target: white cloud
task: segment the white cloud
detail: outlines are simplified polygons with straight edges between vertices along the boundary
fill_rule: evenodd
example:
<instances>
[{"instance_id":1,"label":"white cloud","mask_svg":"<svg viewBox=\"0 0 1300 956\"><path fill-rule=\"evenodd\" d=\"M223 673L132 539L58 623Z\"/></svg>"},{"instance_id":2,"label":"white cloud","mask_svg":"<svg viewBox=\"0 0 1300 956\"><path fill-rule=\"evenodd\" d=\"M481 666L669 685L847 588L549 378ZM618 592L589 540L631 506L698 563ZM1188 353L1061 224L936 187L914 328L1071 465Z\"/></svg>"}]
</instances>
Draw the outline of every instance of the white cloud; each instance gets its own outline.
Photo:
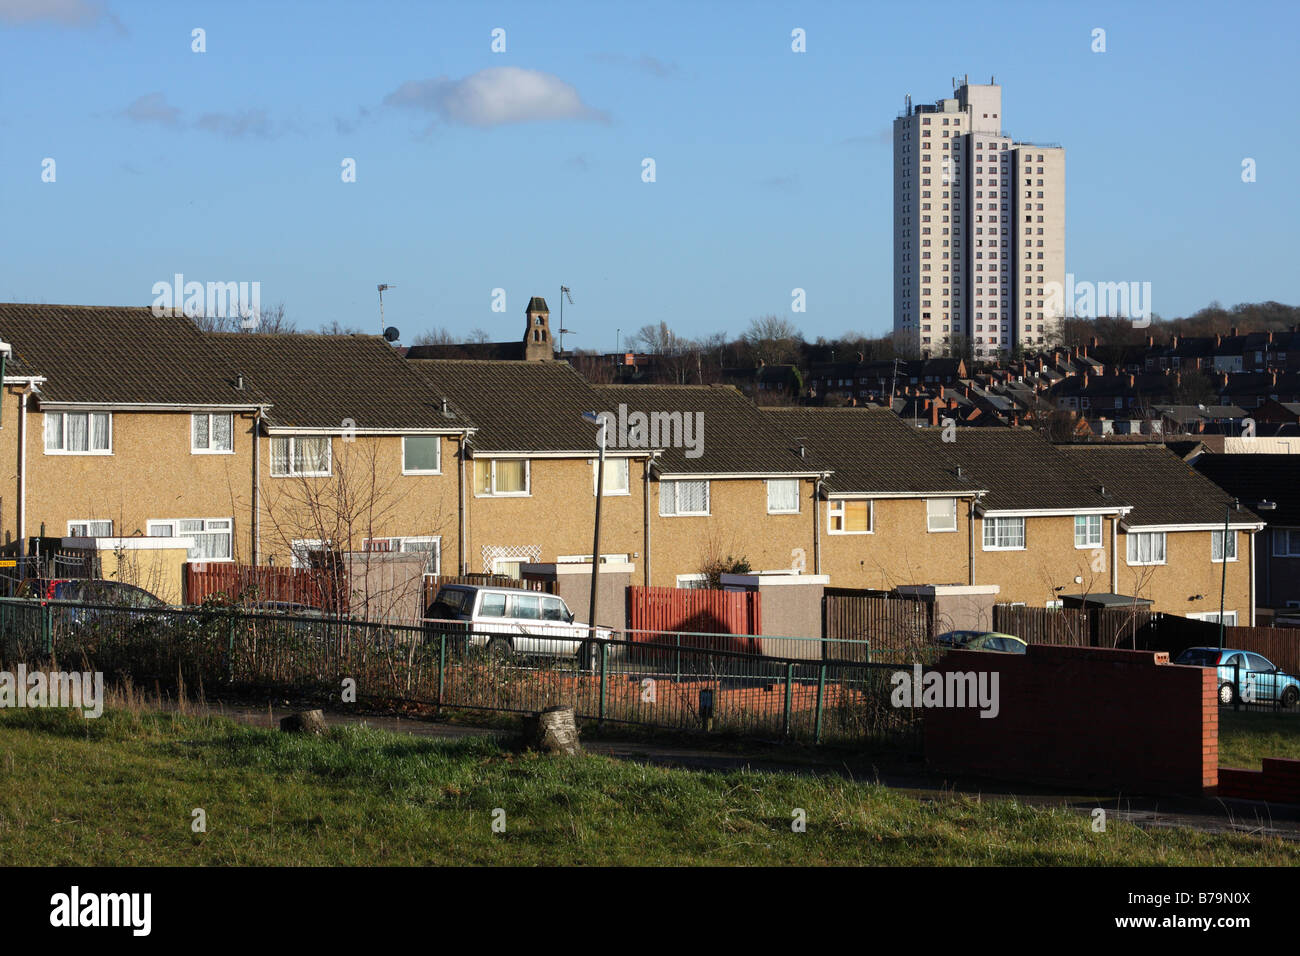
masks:
<instances>
[{"instance_id":1,"label":"white cloud","mask_svg":"<svg viewBox=\"0 0 1300 956\"><path fill-rule=\"evenodd\" d=\"M248 137L263 138L271 138L279 134L265 110L254 109L236 113L208 113L201 116L195 124L197 128L233 139Z\"/></svg>"},{"instance_id":2,"label":"white cloud","mask_svg":"<svg viewBox=\"0 0 1300 956\"><path fill-rule=\"evenodd\" d=\"M145 123L153 122L168 126L176 125L180 116L180 110L168 104L164 92L153 92L139 97L123 111L123 115L134 122Z\"/></svg>"},{"instance_id":3,"label":"white cloud","mask_svg":"<svg viewBox=\"0 0 1300 956\"><path fill-rule=\"evenodd\" d=\"M40 23L52 23L64 26L87 26L96 24L105 17L116 22L100 0L0 0L0 21L20 25Z\"/></svg>"},{"instance_id":4,"label":"white cloud","mask_svg":"<svg viewBox=\"0 0 1300 956\"><path fill-rule=\"evenodd\" d=\"M386 105L413 108L435 113L445 122L476 127L488 127L521 122L571 119L608 122L608 115L584 104L575 88L552 74L515 67L498 67L485 69L460 80L439 79L406 82L384 99Z\"/></svg>"}]
</instances>

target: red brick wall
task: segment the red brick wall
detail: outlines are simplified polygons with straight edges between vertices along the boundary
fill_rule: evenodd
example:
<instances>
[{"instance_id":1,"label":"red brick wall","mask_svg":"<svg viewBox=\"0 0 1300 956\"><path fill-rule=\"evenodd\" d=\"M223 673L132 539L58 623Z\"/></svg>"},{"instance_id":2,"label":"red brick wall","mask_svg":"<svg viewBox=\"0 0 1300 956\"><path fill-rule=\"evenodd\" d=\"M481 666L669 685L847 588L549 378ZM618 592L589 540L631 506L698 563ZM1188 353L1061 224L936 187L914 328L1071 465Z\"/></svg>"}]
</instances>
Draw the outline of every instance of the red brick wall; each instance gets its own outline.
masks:
<instances>
[{"instance_id":1,"label":"red brick wall","mask_svg":"<svg viewBox=\"0 0 1300 956\"><path fill-rule=\"evenodd\" d=\"M1261 771L1223 768L1219 774L1218 795L1224 797L1282 803L1300 803L1300 760L1273 758L1263 758Z\"/></svg>"},{"instance_id":2,"label":"red brick wall","mask_svg":"<svg viewBox=\"0 0 1300 956\"><path fill-rule=\"evenodd\" d=\"M1025 781L1093 791L1163 793L1200 796L1218 785L1218 704L1214 670L1175 665L1161 652L1030 644L1024 656L964 651L950 652L935 668L940 671L999 672L999 714L992 718L981 718L978 708L927 708L924 712L926 758L932 768L942 772Z\"/></svg>"}]
</instances>

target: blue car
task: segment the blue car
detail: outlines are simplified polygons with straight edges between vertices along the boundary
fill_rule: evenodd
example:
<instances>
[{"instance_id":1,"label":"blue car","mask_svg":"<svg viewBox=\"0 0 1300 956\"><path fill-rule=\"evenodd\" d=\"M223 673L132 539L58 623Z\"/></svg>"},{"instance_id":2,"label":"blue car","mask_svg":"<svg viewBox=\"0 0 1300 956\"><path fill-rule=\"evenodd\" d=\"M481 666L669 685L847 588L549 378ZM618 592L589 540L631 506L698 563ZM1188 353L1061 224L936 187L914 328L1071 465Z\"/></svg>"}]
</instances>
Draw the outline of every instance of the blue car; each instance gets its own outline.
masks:
<instances>
[{"instance_id":1,"label":"blue car","mask_svg":"<svg viewBox=\"0 0 1300 956\"><path fill-rule=\"evenodd\" d=\"M1260 654L1240 649L1205 647L1191 647L1179 654L1174 663L1185 665L1217 668L1219 702L1229 707L1239 698L1246 703L1279 703L1283 707L1290 708L1300 702L1300 679L1283 672Z\"/></svg>"}]
</instances>

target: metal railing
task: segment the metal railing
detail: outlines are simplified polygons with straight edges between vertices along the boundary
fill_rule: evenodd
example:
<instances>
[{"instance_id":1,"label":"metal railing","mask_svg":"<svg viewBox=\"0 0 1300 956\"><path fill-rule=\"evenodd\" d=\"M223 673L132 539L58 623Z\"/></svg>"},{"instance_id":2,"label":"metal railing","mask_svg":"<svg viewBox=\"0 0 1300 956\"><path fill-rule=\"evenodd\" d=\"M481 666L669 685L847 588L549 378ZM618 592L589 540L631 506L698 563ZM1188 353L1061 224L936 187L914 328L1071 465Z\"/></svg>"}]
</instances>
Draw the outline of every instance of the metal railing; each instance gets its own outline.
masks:
<instances>
[{"instance_id":1,"label":"metal railing","mask_svg":"<svg viewBox=\"0 0 1300 956\"><path fill-rule=\"evenodd\" d=\"M57 661L63 668L102 671L108 681L129 679L136 687L262 693L340 701L349 685L366 702L407 702L434 709L530 713L555 705L571 705L579 717L612 723L819 742L845 742L903 751L921 749L920 710L891 707L892 676L899 664L827 658L825 643L816 639L764 638L787 652L801 639L808 647L779 656L726 646L717 635L622 633L596 640L583 625L566 625L564 635L524 629L488 629L453 621L427 621L421 626L388 625L336 618L229 609L185 608L148 609L72 602L0 599L0 663Z\"/></svg>"}]
</instances>

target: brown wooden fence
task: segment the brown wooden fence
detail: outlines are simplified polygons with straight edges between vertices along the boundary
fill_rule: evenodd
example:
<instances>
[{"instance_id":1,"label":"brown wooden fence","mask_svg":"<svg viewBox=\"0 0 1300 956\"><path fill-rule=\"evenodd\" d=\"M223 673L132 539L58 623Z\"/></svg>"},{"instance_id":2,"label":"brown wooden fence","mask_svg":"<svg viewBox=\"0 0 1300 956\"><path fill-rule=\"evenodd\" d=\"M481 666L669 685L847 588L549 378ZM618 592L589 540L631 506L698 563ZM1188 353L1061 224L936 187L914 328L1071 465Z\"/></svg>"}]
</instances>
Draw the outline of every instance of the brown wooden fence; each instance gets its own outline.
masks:
<instances>
[{"instance_id":1,"label":"brown wooden fence","mask_svg":"<svg viewBox=\"0 0 1300 956\"><path fill-rule=\"evenodd\" d=\"M1289 628L1275 628L1228 626L1225 630L1225 646L1260 653L1281 670L1293 675L1300 674L1300 630Z\"/></svg>"},{"instance_id":2,"label":"brown wooden fence","mask_svg":"<svg viewBox=\"0 0 1300 956\"><path fill-rule=\"evenodd\" d=\"M825 656L829 659L862 661L879 659L884 656L907 657L933 644L932 604L905 598L870 595L846 589L827 589L823 601Z\"/></svg>"},{"instance_id":3,"label":"brown wooden fence","mask_svg":"<svg viewBox=\"0 0 1300 956\"><path fill-rule=\"evenodd\" d=\"M1151 618L1151 613L1142 609L1100 608L1044 608L1000 604L994 606L993 629L999 632L1014 635L1031 644L1112 647L1131 647L1134 633L1140 633Z\"/></svg>"},{"instance_id":4,"label":"brown wooden fence","mask_svg":"<svg viewBox=\"0 0 1300 956\"><path fill-rule=\"evenodd\" d=\"M662 642L653 632L687 632L693 634L724 635L758 635L761 631L761 594L754 592L636 586L629 586L627 590L628 618L632 640L653 643ZM724 647L755 653L760 653L761 643L755 640L725 642ZM724 646L714 642L685 640L681 646L708 646L716 649Z\"/></svg>"},{"instance_id":5,"label":"brown wooden fence","mask_svg":"<svg viewBox=\"0 0 1300 956\"><path fill-rule=\"evenodd\" d=\"M331 585L331 574L327 570L271 566L252 566L215 562L191 563L184 565L184 602L195 606L211 599L220 599L227 603L260 605L270 602L287 602L334 611L337 600L345 594L345 589Z\"/></svg>"}]
</instances>

